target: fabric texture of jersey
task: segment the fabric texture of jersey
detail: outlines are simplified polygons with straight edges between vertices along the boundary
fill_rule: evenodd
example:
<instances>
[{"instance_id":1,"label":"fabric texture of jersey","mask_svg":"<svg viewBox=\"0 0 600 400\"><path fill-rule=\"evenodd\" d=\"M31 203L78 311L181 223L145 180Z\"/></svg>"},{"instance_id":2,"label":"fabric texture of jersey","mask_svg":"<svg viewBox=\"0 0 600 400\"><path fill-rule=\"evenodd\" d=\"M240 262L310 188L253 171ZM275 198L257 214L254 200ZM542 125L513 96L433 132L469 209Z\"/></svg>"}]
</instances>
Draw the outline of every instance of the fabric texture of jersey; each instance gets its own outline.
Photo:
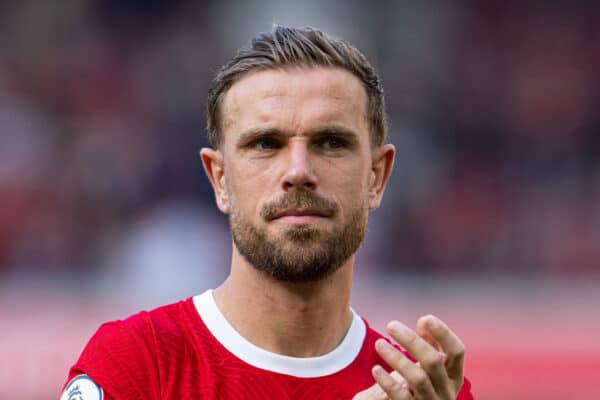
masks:
<instances>
[{"instance_id":1,"label":"fabric texture of jersey","mask_svg":"<svg viewBox=\"0 0 600 400\"><path fill-rule=\"evenodd\" d=\"M75 365L71 368L67 382L84 373L104 390L104 400L165 399L229 399L233 400L270 399L297 399L301 400L338 399L351 399L357 393L374 384L370 369L376 364L388 367L374 350L374 343L381 335L369 327L367 323L355 314L349 331L339 347L324 356L308 358L287 357L266 351L245 340L227 321L214 302L211 290L201 295L147 312L141 312L121 321L110 322L102 325L88 343ZM457 400L471 400L470 383L466 379Z\"/></svg>"}]
</instances>

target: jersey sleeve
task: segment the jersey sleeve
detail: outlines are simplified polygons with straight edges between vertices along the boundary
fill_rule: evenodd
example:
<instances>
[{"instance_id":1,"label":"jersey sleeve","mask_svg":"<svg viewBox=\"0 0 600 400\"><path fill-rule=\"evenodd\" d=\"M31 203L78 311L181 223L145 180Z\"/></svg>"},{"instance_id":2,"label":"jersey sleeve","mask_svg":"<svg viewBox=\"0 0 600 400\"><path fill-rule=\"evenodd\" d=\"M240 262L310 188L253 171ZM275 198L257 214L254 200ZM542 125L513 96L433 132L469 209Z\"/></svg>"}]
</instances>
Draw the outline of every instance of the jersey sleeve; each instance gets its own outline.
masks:
<instances>
[{"instance_id":1,"label":"jersey sleeve","mask_svg":"<svg viewBox=\"0 0 600 400\"><path fill-rule=\"evenodd\" d=\"M466 378L464 378L464 381L460 391L457 397L457 400L474 400L474 397L471 391L471 385L470 381Z\"/></svg>"},{"instance_id":2,"label":"jersey sleeve","mask_svg":"<svg viewBox=\"0 0 600 400\"><path fill-rule=\"evenodd\" d=\"M159 380L154 353L152 329L144 327L143 321L117 321L103 324L89 341L77 361L70 369L67 383L63 389L65 393L71 382L81 376L86 376L99 387L102 394L101 399L105 400L138 399L160 399Z\"/></svg>"}]
</instances>

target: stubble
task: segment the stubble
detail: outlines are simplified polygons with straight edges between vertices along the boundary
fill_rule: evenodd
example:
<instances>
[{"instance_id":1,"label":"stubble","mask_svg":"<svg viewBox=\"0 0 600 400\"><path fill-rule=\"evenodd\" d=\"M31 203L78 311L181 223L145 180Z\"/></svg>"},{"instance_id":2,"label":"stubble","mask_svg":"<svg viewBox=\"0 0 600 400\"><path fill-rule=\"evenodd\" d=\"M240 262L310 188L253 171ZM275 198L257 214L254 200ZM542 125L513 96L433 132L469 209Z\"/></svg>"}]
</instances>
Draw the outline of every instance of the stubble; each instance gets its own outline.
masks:
<instances>
[{"instance_id":1,"label":"stubble","mask_svg":"<svg viewBox=\"0 0 600 400\"><path fill-rule=\"evenodd\" d=\"M275 237L267 232L266 228L257 227L245 218L237 209L233 202L229 219L234 242L242 256L256 269L278 280L294 283L319 281L334 273L358 250L366 234L368 218L368 211L365 204L359 204L354 207L344 222L339 224L330 230L309 225L288 227ZM331 218L335 218L339 212L337 204L310 191L302 190L293 190L274 202L265 205L261 211L261 217L266 221L271 220L279 211L292 208L299 208L318 210Z\"/></svg>"}]
</instances>

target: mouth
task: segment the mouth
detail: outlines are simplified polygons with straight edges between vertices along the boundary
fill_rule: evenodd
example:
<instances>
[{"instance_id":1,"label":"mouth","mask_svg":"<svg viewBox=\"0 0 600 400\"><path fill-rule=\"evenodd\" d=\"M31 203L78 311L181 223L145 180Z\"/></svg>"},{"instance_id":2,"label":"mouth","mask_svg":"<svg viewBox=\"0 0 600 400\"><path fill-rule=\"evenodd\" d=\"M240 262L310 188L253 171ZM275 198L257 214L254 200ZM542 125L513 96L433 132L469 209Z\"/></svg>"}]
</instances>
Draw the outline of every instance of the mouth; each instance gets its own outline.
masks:
<instances>
[{"instance_id":1,"label":"mouth","mask_svg":"<svg viewBox=\"0 0 600 400\"><path fill-rule=\"evenodd\" d=\"M274 214L273 218L270 220L276 220L288 224L297 226L313 224L324 218L329 218L333 215L322 210L314 209L305 209L302 208L298 209L290 209L282 210Z\"/></svg>"}]
</instances>

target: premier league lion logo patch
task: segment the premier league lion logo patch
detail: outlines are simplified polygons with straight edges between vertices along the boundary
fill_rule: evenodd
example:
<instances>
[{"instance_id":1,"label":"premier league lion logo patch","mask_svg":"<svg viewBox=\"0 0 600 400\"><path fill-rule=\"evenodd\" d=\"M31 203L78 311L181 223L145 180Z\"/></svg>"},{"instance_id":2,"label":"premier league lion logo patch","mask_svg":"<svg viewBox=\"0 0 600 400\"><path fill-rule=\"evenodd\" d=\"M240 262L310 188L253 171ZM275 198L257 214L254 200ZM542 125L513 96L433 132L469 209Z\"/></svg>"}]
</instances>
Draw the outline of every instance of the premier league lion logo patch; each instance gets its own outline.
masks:
<instances>
[{"instance_id":1,"label":"premier league lion logo patch","mask_svg":"<svg viewBox=\"0 0 600 400\"><path fill-rule=\"evenodd\" d=\"M71 380L65 388L61 397L60 400L103 400L103 390L87 375L83 374L75 377Z\"/></svg>"}]
</instances>

